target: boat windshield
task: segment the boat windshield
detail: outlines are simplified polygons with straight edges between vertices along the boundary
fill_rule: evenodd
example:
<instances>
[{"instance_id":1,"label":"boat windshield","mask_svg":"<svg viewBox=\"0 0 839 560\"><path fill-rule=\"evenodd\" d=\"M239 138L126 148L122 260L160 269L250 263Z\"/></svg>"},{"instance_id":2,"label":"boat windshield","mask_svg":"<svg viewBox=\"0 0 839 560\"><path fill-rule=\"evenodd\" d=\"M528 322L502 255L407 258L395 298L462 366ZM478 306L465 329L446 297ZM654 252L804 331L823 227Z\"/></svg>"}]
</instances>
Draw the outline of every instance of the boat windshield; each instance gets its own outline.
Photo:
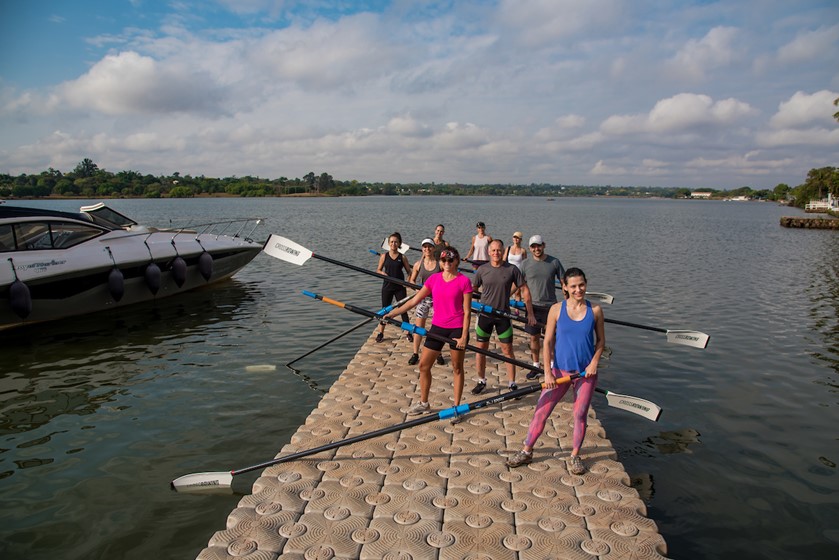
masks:
<instances>
[{"instance_id":1,"label":"boat windshield","mask_svg":"<svg viewBox=\"0 0 839 560\"><path fill-rule=\"evenodd\" d=\"M81 212L90 216L94 222L105 226L120 229L128 229L138 223L134 221L107 206L101 202L95 205L80 207Z\"/></svg>"}]
</instances>

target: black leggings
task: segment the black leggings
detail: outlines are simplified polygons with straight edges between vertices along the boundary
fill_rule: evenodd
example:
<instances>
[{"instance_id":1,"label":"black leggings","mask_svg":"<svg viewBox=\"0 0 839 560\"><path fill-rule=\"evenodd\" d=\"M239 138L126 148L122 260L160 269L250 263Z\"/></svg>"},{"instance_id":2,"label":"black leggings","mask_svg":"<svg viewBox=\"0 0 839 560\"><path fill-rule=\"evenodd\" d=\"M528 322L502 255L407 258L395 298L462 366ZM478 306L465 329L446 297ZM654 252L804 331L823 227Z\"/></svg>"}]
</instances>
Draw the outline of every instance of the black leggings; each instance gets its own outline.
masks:
<instances>
[{"instance_id":1,"label":"black leggings","mask_svg":"<svg viewBox=\"0 0 839 560\"><path fill-rule=\"evenodd\" d=\"M382 308L390 305L393 301L397 301L403 299L407 296L407 291L405 287L394 283L387 282L383 285L381 294ZM409 321L409 315L406 313L402 313L401 318L403 322L408 323Z\"/></svg>"}]
</instances>

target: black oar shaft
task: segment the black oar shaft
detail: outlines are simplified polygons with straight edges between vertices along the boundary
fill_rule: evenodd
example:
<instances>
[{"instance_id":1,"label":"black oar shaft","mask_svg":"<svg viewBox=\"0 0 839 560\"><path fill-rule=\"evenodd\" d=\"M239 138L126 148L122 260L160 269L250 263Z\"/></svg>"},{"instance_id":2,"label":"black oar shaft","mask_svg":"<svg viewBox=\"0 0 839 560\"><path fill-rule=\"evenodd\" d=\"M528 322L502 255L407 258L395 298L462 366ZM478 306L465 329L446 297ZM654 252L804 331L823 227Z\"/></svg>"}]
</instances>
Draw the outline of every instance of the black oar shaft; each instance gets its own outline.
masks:
<instances>
[{"instance_id":1,"label":"black oar shaft","mask_svg":"<svg viewBox=\"0 0 839 560\"><path fill-rule=\"evenodd\" d=\"M398 424L337 441L314 448L294 453L255 465L229 472L233 476L306 457L348 445L389 434L409 428L461 414L532 393L542 389L542 384L533 384L499 395L471 403L449 408L441 411L436 414L428 414L421 417Z\"/></svg>"},{"instance_id":2,"label":"black oar shaft","mask_svg":"<svg viewBox=\"0 0 839 560\"><path fill-rule=\"evenodd\" d=\"M294 363L306 357L337 340L351 333L374 320L370 318L357 324L332 338L293 360L285 364L288 368Z\"/></svg>"},{"instance_id":3,"label":"black oar shaft","mask_svg":"<svg viewBox=\"0 0 839 560\"><path fill-rule=\"evenodd\" d=\"M313 253L311 257L327 262L348 268L355 271L381 278L383 280L410 288L417 290L422 286L396 278L380 274L378 272L370 270L347 263Z\"/></svg>"},{"instance_id":4,"label":"black oar shaft","mask_svg":"<svg viewBox=\"0 0 839 560\"><path fill-rule=\"evenodd\" d=\"M625 326L637 328L652 331L668 334L668 330L663 328L649 326L627 322L614 319L604 318L605 322Z\"/></svg>"}]
</instances>

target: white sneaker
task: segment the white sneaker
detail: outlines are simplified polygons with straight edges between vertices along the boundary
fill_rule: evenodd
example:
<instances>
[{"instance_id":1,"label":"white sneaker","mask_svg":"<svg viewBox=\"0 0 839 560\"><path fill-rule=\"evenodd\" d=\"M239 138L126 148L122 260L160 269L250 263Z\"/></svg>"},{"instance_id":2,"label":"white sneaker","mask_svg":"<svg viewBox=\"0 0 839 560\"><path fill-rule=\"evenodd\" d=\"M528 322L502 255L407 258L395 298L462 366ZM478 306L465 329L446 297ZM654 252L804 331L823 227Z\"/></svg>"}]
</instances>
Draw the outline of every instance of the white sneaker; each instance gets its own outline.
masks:
<instances>
[{"instance_id":1,"label":"white sneaker","mask_svg":"<svg viewBox=\"0 0 839 560\"><path fill-rule=\"evenodd\" d=\"M430 411L430 404L426 402L425 403L421 402L415 402L407 411L407 415L419 415L427 413Z\"/></svg>"}]
</instances>

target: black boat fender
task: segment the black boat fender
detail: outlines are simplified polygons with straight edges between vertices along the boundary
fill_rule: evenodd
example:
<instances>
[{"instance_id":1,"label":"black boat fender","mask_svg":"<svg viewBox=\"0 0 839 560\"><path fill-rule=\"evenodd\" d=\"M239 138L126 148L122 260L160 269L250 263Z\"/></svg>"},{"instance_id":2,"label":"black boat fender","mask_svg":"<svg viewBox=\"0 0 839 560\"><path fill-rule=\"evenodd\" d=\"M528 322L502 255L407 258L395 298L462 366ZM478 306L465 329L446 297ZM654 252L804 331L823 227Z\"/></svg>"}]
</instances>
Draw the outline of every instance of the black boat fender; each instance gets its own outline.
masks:
<instances>
[{"instance_id":1,"label":"black boat fender","mask_svg":"<svg viewBox=\"0 0 839 560\"><path fill-rule=\"evenodd\" d=\"M213 258L211 254L205 250L200 256L198 261L198 265L199 271L202 277L208 282L213 272Z\"/></svg>"},{"instance_id":2,"label":"black boat fender","mask_svg":"<svg viewBox=\"0 0 839 560\"><path fill-rule=\"evenodd\" d=\"M124 294L124 275L115 265L111 270L108 276L108 284L109 292L115 302L119 302L122 298Z\"/></svg>"},{"instance_id":3,"label":"black boat fender","mask_svg":"<svg viewBox=\"0 0 839 560\"><path fill-rule=\"evenodd\" d=\"M176 284L179 288L183 286L186 280L187 268L186 261L182 257L178 256L170 263L170 268L172 276Z\"/></svg>"},{"instance_id":4,"label":"black boat fender","mask_svg":"<svg viewBox=\"0 0 839 560\"><path fill-rule=\"evenodd\" d=\"M156 263L152 262L145 268L145 280L148 287L153 295L157 294L161 286L161 269Z\"/></svg>"},{"instance_id":5,"label":"black boat fender","mask_svg":"<svg viewBox=\"0 0 839 560\"><path fill-rule=\"evenodd\" d=\"M32 308L32 300L30 290L26 284L18 279L17 279L10 285L9 294L10 307L15 314L22 319L26 319L31 314Z\"/></svg>"}]
</instances>

